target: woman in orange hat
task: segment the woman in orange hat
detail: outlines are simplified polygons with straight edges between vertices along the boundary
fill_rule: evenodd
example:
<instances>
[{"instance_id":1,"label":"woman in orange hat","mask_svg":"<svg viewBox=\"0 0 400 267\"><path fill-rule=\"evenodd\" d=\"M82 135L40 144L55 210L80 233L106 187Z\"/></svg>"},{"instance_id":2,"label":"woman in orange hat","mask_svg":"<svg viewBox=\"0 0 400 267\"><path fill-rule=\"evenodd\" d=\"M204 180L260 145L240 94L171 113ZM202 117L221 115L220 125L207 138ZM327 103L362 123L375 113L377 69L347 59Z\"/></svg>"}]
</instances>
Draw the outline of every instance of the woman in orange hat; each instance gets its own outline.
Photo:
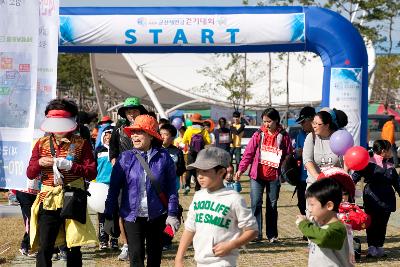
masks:
<instances>
[{"instance_id":1,"label":"woman in orange hat","mask_svg":"<svg viewBox=\"0 0 400 267\"><path fill-rule=\"evenodd\" d=\"M178 211L178 201L176 185L176 174L174 162L166 150L161 148L162 139L158 132L158 125L156 119L148 115L139 115L132 125L124 128L125 134L131 137L134 148L122 153L114 165L110 181L110 186L106 202L105 214L110 220L118 204L118 195L122 188L122 195L120 209L120 215L123 219L128 241L129 258L131 266L144 266L144 257L147 250L147 266L160 266L162 250L161 238L164 230L168 224L174 233L179 228Z\"/></svg>"}]
</instances>

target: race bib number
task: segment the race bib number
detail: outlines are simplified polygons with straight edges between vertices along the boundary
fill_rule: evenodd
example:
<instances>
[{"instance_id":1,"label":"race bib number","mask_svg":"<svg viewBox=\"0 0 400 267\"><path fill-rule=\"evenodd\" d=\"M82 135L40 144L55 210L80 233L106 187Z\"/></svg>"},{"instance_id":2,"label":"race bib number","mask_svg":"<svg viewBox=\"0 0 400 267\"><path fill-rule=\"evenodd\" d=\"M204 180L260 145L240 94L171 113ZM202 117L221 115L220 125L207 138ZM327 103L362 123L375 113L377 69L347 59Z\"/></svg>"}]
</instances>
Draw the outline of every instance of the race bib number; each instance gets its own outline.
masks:
<instances>
[{"instance_id":1,"label":"race bib number","mask_svg":"<svg viewBox=\"0 0 400 267\"><path fill-rule=\"evenodd\" d=\"M223 144L229 143L229 133L220 133L219 136L219 142Z\"/></svg>"},{"instance_id":2,"label":"race bib number","mask_svg":"<svg viewBox=\"0 0 400 267\"><path fill-rule=\"evenodd\" d=\"M278 168L281 160L282 154L282 150L279 149L275 147L268 146L262 145L261 148L260 163L274 168Z\"/></svg>"}]
</instances>

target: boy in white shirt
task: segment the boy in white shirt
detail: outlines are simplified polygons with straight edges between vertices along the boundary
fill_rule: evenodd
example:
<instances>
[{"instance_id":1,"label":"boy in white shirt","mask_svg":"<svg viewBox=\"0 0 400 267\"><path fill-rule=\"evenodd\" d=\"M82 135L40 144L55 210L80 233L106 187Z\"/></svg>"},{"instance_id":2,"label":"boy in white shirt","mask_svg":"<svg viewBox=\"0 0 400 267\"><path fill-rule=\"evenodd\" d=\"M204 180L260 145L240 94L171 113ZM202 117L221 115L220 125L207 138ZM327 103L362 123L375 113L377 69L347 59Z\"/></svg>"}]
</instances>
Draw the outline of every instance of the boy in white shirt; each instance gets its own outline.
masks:
<instances>
[{"instance_id":1,"label":"boy in white shirt","mask_svg":"<svg viewBox=\"0 0 400 267\"><path fill-rule=\"evenodd\" d=\"M197 178L202 190L196 192L190 206L185 224L185 229L183 233L175 260L175 266L184 266L184 255L192 241L195 252L195 259L198 266L236 266L237 257L239 253L238 249L252 240L257 237L258 231L257 223L251 211L247 206L243 197L235 191L225 188L223 182L226 173L226 169L230 163L230 157L229 153L222 149L215 147L209 147L200 151L194 163L187 166L187 169L197 169L198 176Z\"/></svg>"}]
</instances>

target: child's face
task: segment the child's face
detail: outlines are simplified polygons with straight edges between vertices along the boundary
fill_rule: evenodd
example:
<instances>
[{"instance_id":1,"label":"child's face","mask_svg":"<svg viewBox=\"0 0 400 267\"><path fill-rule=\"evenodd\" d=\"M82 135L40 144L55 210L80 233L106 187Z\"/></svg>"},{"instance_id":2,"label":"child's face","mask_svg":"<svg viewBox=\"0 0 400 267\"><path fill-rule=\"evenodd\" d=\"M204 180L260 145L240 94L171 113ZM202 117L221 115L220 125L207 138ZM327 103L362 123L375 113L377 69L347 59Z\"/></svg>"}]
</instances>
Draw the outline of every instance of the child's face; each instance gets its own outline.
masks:
<instances>
[{"instance_id":1,"label":"child's face","mask_svg":"<svg viewBox=\"0 0 400 267\"><path fill-rule=\"evenodd\" d=\"M104 134L103 139L103 144L108 145L109 145L111 137L111 133L108 132Z\"/></svg>"},{"instance_id":2,"label":"child's face","mask_svg":"<svg viewBox=\"0 0 400 267\"><path fill-rule=\"evenodd\" d=\"M315 197L309 197L311 198L307 198L308 208L309 213L310 211L310 216L313 216L315 221L322 225L326 223L326 220L332 212L332 207L331 207L333 203L330 201L323 206L321 204Z\"/></svg>"},{"instance_id":3,"label":"child's face","mask_svg":"<svg viewBox=\"0 0 400 267\"><path fill-rule=\"evenodd\" d=\"M172 145L173 139L173 138L168 130L162 129L160 130L160 134L163 140L163 146L165 146L165 147L170 145L171 143Z\"/></svg>"},{"instance_id":4,"label":"child's face","mask_svg":"<svg viewBox=\"0 0 400 267\"><path fill-rule=\"evenodd\" d=\"M392 151L390 149L386 150L384 150L386 149L382 150L381 155L383 158L388 159L392 157Z\"/></svg>"},{"instance_id":5,"label":"child's face","mask_svg":"<svg viewBox=\"0 0 400 267\"><path fill-rule=\"evenodd\" d=\"M214 168L212 169L205 170L197 169L197 175L198 173L197 179L199 183L202 188L207 188L210 192L215 191L223 187L223 181L222 177L226 174L224 169L219 169L217 172Z\"/></svg>"},{"instance_id":6,"label":"child's face","mask_svg":"<svg viewBox=\"0 0 400 267\"><path fill-rule=\"evenodd\" d=\"M232 166L229 166L226 170L225 180L230 181L233 179L233 175L234 171Z\"/></svg>"}]
</instances>

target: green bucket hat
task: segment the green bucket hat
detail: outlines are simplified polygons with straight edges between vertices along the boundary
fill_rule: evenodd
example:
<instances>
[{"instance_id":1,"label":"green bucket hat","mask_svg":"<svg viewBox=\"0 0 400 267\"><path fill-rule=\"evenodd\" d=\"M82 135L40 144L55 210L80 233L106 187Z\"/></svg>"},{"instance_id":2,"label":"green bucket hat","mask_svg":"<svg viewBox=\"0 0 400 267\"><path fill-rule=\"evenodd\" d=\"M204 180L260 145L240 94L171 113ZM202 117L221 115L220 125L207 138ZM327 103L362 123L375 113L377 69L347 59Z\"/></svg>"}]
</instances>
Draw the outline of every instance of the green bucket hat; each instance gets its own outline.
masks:
<instances>
[{"instance_id":1,"label":"green bucket hat","mask_svg":"<svg viewBox=\"0 0 400 267\"><path fill-rule=\"evenodd\" d=\"M140 102L140 99L136 97L129 97L127 98L126 98L122 107L118 109L118 113L122 118L126 118L125 111L128 109L137 109L139 110L141 115L146 114L147 114L147 110L144 107Z\"/></svg>"}]
</instances>

